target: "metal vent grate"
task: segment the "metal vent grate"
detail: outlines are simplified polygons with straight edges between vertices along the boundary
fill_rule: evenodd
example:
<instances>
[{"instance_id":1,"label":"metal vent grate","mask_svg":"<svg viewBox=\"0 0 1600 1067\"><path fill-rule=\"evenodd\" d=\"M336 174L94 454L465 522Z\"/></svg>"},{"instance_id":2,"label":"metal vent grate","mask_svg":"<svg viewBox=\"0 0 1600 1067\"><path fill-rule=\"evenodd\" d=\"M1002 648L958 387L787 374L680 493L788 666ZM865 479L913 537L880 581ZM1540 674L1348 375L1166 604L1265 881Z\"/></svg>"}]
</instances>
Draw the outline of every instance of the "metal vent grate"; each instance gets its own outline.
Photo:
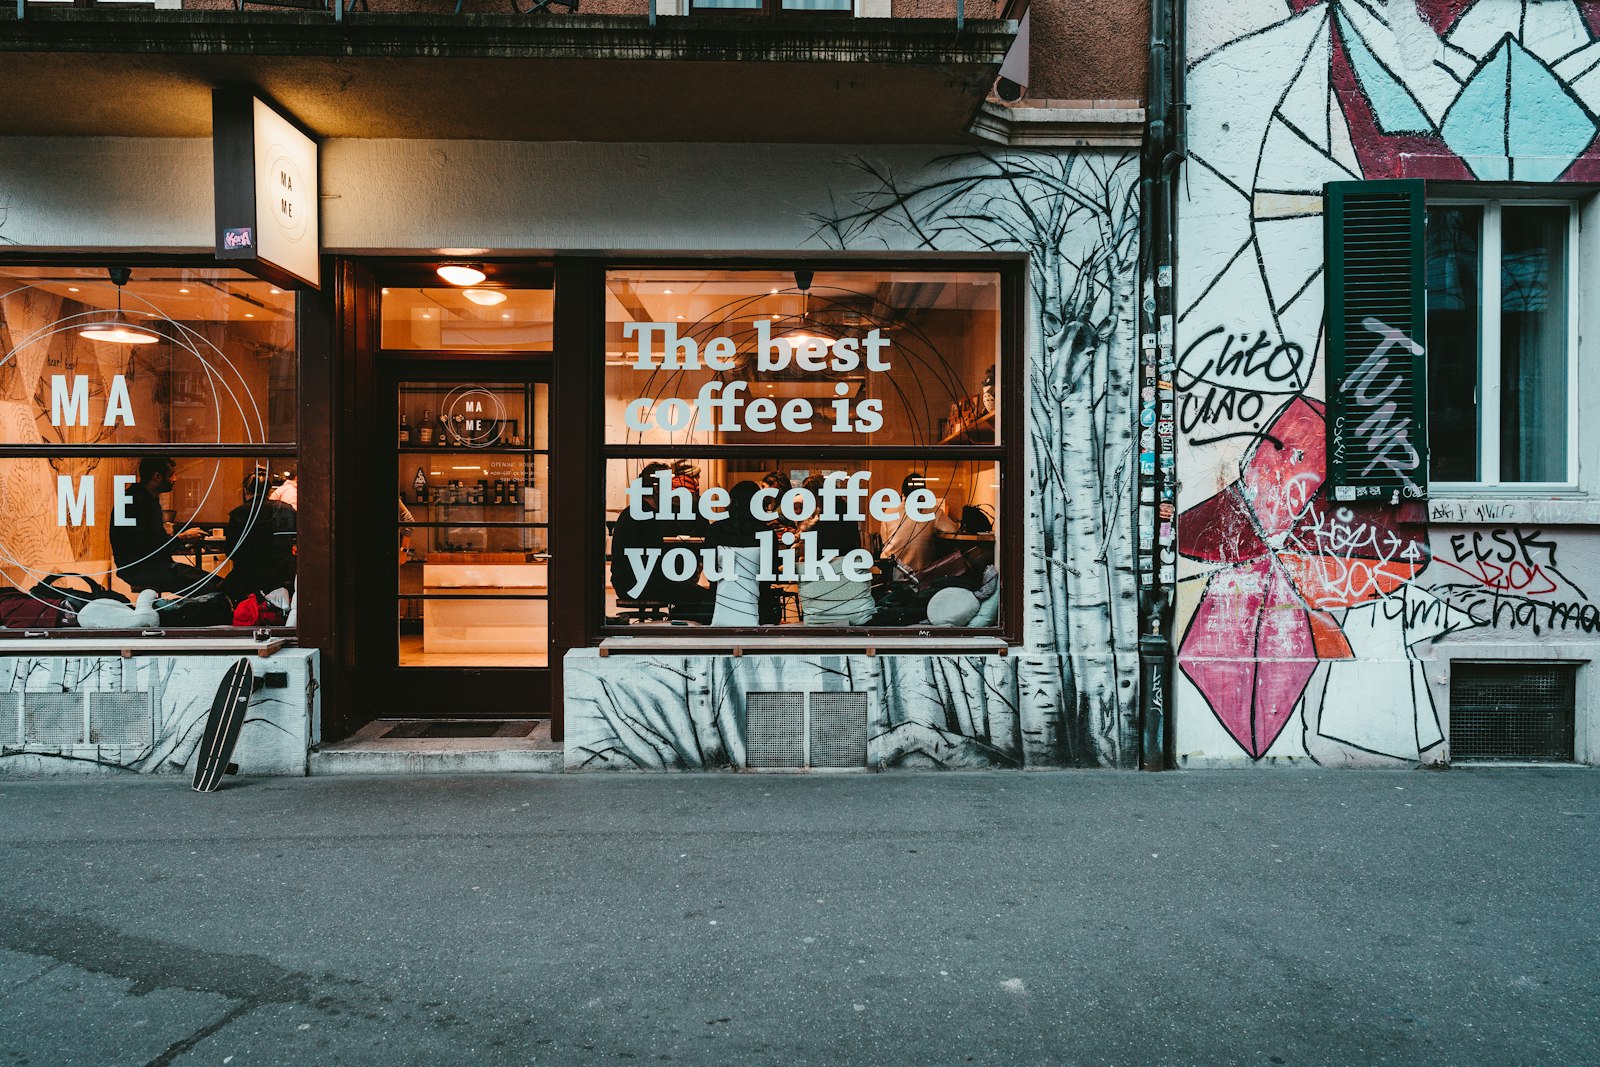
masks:
<instances>
[{"instance_id":1,"label":"metal vent grate","mask_svg":"<svg viewBox=\"0 0 1600 1067\"><path fill-rule=\"evenodd\" d=\"M26 694L23 709L23 742L55 746L83 744L85 732L84 698L82 693L57 693L31 692Z\"/></svg>"},{"instance_id":2,"label":"metal vent grate","mask_svg":"<svg viewBox=\"0 0 1600 1067\"><path fill-rule=\"evenodd\" d=\"M1568 762L1574 760L1575 665L1563 664L1453 661L1451 667L1450 704L1450 747L1452 760L1502 760Z\"/></svg>"},{"instance_id":3,"label":"metal vent grate","mask_svg":"<svg viewBox=\"0 0 1600 1067\"><path fill-rule=\"evenodd\" d=\"M0 694L0 736L19 743L23 741L23 728L21 714L21 694L14 692Z\"/></svg>"},{"instance_id":4,"label":"metal vent grate","mask_svg":"<svg viewBox=\"0 0 1600 1067\"><path fill-rule=\"evenodd\" d=\"M131 692L90 692L89 700L90 741L94 743L147 745L153 742L154 732L153 699L149 691Z\"/></svg>"},{"instance_id":5,"label":"metal vent grate","mask_svg":"<svg viewBox=\"0 0 1600 1067\"><path fill-rule=\"evenodd\" d=\"M862 768L866 766L866 744L867 694L856 692L818 692L809 695L809 748L810 766L816 768Z\"/></svg>"},{"instance_id":6,"label":"metal vent grate","mask_svg":"<svg viewBox=\"0 0 1600 1067\"><path fill-rule=\"evenodd\" d=\"M747 766L760 769L795 769L805 767L805 694L782 692L749 692L746 698L747 730Z\"/></svg>"}]
</instances>

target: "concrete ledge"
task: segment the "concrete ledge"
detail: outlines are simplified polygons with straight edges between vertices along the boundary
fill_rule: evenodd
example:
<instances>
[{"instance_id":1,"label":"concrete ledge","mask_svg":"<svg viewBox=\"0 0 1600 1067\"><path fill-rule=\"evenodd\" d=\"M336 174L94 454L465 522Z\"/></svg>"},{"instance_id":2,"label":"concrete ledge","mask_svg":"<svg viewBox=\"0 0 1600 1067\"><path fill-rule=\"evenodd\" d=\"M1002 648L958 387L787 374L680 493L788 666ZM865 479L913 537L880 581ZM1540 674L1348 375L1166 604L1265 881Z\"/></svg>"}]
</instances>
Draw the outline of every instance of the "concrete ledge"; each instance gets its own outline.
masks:
<instances>
[{"instance_id":1,"label":"concrete ledge","mask_svg":"<svg viewBox=\"0 0 1600 1067\"><path fill-rule=\"evenodd\" d=\"M310 775L358 774L363 775L400 775L490 773L560 773L564 756L561 750L524 744L514 746L477 744L468 748L458 742L452 746L443 739L416 739L403 744L397 743L366 742L350 747L330 746L310 753L308 763Z\"/></svg>"},{"instance_id":2,"label":"concrete ledge","mask_svg":"<svg viewBox=\"0 0 1600 1067\"><path fill-rule=\"evenodd\" d=\"M982 139L1010 146L1107 147L1137 148L1141 146L1146 118L1144 108L1085 108L1011 107L985 102L971 125L969 132Z\"/></svg>"},{"instance_id":3,"label":"concrete ledge","mask_svg":"<svg viewBox=\"0 0 1600 1067\"><path fill-rule=\"evenodd\" d=\"M1428 518L1431 523L1478 525L1600 525L1600 500L1586 495L1549 496L1517 495L1440 495L1429 498L1427 504Z\"/></svg>"}]
</instances>

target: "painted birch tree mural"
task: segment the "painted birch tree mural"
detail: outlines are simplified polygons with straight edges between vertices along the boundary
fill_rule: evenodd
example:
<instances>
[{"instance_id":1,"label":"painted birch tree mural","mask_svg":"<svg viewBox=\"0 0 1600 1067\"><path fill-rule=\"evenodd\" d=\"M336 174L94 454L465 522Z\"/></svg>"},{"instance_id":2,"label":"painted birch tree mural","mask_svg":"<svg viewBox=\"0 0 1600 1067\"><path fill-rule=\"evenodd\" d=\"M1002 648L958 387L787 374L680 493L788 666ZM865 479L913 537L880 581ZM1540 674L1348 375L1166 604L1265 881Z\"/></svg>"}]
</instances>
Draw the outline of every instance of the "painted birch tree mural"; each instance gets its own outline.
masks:
<instances>
[{"instance_id":1,"label":"painted birch tree mural","mask_svg":"<svg viewBox=\"0 0 1600 1067\"><path fill-rule=\"evenodd\" d=\"M1137 165L1131 154L1037 153L963 153L940 158L914 177L905 178L861 158L851 164L868 178L864 190L819 219L818 238L839 249L1025 252L1030 291L1027 431L1029 436L1026 636L1029 652L1058 656L1057 684L1024 686L1029 699L1049 704L1036 731L1045 737L1043 762L1127 767L1136 759L1137 629L1132 508L1136 369Z\"/></svg>"}]
</instances>

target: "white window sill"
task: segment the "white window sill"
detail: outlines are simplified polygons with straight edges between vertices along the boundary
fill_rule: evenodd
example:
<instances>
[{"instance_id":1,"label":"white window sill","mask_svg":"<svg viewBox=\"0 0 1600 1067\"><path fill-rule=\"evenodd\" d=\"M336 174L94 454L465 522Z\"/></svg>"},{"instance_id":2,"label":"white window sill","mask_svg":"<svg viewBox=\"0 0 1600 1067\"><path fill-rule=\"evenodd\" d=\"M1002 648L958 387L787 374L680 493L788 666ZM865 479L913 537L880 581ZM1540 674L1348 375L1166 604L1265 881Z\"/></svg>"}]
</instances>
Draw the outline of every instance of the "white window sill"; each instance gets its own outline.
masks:
<instances>
[{"instance_id":1,"label":"white window sill","mask_svg":"<svg viewBox=\"0 0 1600 1067\"><path fill-rule=\"evenodd\" d=\"M1428 501L1428 516L1431 523L1474 525L1495 525L1506 524L1551 526L1564 525L1600 525L1600 499L1575 491L1534 494L1517 494L1498 489L1488 489L1481 493L1455 492L1432 494Z\"/></svg>"}]
</instances>

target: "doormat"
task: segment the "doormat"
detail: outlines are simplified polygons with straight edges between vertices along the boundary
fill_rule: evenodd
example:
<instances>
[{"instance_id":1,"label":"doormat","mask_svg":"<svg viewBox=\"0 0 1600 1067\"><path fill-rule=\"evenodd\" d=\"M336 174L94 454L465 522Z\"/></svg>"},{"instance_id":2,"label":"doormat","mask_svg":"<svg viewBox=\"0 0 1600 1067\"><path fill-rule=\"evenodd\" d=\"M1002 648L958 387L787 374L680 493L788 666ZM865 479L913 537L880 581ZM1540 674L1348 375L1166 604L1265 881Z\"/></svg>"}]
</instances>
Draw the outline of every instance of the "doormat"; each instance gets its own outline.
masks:
<instances>
[{"instance_id":1,"label":"doormat","mask_svg":"<svg viewBox=\"0 0 1600 1067\"><path fill-rule=\"evenodd\" d=\"M402 720L395 723L381 735L388 738L473 738L496 737L519 738L529 736L537 726L537 720Z\"/></svg>"}]
</instances>

